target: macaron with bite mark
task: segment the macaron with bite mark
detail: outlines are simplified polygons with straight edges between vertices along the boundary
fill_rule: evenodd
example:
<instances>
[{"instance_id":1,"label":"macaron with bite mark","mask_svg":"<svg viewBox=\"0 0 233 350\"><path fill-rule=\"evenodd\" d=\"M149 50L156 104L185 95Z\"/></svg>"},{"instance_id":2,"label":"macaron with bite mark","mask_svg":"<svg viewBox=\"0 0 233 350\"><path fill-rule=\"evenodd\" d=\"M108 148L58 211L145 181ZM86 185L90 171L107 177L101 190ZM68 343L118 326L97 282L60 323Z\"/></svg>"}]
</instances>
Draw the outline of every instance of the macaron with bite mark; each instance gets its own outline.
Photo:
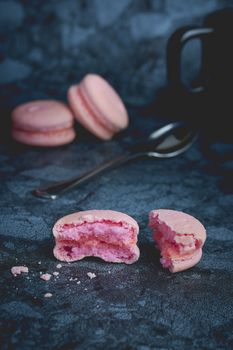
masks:
<instances>
[{"instance_id":1,"label":"macaron with bite mark","mask_svg":"<svg viewBox=\"0 0 233 350\"><path fill-rule=\"evenodd\" d=\"M172 273L182 271L191 268L199 262L202 256L202 248L206 239L206 230L200 221L194 217L186 213L179 211L167 209L160 209L156 210L152 210L149 215L149 227L152 229L153 237L161 254L161 258L160 261L164 268L168 268Z\"/></svg>"},{"instance_id":2,"label":"macaron with bite mark","mask_svg":"<svg viewBox=\"0 0 233 350\"><path fill-rule=\"evenodd\" d=\"M74 118L69 108L63 102L52 100L36 100L38 101L33 101L17 106L12 113L12 135L13 139L21 143L34 146L52 147L66 144L72 142L75 137L75 131L73 127Z\"/></svg>"},{"instance_id":3,"label":"macaron with bite mark","mask_svg":"<svg viewBox=\"0 0 233 350\"><path fill-rule=\"evenodd\" d=\"M108 262L132 264L138 260L140 253L137 244L139 229L137 222L131 217L125 213L109 210L88 210L74 213L61 218L56 222L53 228L53 234L55 238L54 256L59 260L69 262L77 261L89 256L98 257Z\"/></svg>"}]
</instances>

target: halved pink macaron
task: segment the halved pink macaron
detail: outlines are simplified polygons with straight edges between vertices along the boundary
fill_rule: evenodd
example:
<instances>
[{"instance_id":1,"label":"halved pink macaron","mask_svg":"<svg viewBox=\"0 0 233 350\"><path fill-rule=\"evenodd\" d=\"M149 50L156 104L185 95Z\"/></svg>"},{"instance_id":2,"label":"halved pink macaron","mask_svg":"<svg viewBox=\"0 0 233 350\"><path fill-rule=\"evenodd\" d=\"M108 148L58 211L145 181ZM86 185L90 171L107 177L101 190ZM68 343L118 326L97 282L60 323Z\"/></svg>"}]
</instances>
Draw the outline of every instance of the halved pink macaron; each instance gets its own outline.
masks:
<instances>
[{"instance_id":1,"label":"halved pink macaron","mask_svg":"<svg viewBox=\"0 0 233 350\"><path fill-rule=\"evenodd\" d=\"M12 113L12 120L13 124L12 131L12 137L18 142L30 145L39 146L56 146L66 144L72 141L75 137L75 132L73 126L73 121L74 119L71 111L64 103L52 100L37 100L39 101L34 101L23 104L15 108Z\"/></svg>"},{"instance_id":2,"label":"halved pink macaron","mask_svg":"<svg viewBox=\"0 0 233 350\"><path fill-rule=\"evenodd\" d=\"M178 272L192 267L200 261L202 254L202 247L206 239L206 231L203 225L197 219L186 213L178 211L165 209L152 210L149 215L149 226L153 232L153 237L156 242L162 257L160 260L164 268L168 268L172 272Z\"/></svg>"},{"instance_id":3,"label":"halved pink macaron","mask_svg":"<svg viewBox=\"0 0 233 350\"><path fill-rule=\"evenodd\" d=\"M109 262L122 263L130 264L138 260L139 256L139 250L137 246L137 237L139 230L137 222L131 217L123 213L109 210L90 210L71 214L62 218L57 221L53 228L53 234L56 242L54 250L54 255L58 260L70 262L82 259L89 256L95 256Z\"/></svg>"},{"instance_id":4,"label":"halved pink macaron","mask_svg":"<svg viewBox=\"0 0 233 350\"><path fill-rule=\"evenodd\" d=\"M115 133L117 133L128 126L128 115L125 107L120 97L110 84L100 76L95 74L87 74L78 85L71 86L68 91L68 100L75 117L85 128L98 137L105 140L111 139Z\"/></svg>"}]
</instances>

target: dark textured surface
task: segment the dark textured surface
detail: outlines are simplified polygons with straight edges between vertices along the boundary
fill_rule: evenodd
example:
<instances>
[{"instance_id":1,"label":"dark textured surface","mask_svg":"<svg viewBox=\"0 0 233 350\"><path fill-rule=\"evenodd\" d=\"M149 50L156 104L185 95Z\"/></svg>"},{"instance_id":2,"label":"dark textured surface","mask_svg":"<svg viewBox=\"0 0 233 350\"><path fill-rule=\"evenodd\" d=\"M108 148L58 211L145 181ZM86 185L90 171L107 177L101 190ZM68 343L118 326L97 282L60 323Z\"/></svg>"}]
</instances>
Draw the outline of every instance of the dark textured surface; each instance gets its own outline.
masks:
<instances>
[{"instance_id":1,"label":"dark textured surface","mask_svg":"<svg viewBox=\"0 0 233 350\"><path fill-rule=\"evenodd\" d=\"M35 187L46 182L64 178L84 171L120 152L123 144L131 140L126 134L123 140L118 139L109 143L102 143L90 138L68 146L50 150L31 149L10 144L1 146L0 222L1 244L1 275L0 284L2 292L0 312L2 349L138 349L231 349L233 344L232 334L233 318L232 292L233 280L233 226L232 217L233 197L228 175L232 172L232 163L226 161L232 153L232 147L216 144L211 149L219 154L211 162L212 152L204 150L200 143L195 145L181 157L165 160L142 160L110 172L55 201L47 201L33 197L30 192ZM139 244L141 256L138 262L130 266L109 264L95 259L87 259L76 263L66 264L59 270L52 254L53 242L51 228L59 217L77 210L86 210L92 208L120 210L133 216L140 224ZM151 239L151 234L147 226L149 210L162 207L182 210L200 219L206 227L208 237L201 262L195 267L187 271L173 275L161 268L158 254ZM14 278L10 272L11 266L25 264L29 267L29 274ZM47 272L60 271L60 276L47 282L40 280L40 271ZM140 129L140 117L131 132L132 134ZM93 272L98 276L91 280L87 277L86 272ZM54 295L49 299L44 298L46 291ZM148 118L147 126L155 124ZM224 150L225 158L220 156Z\"/></svg>"},{"instance_id":2,"label":"dark textured surface","mask_svg":"<svg viewBox=\"0 0 233 350\"><path fill-rule=\"evenodd\" d=\"M82 173L118 153L134 140L138 139L161 123L156 115L144 117L130 109L130 128L109 143L97 141L77 126L78 136L74 144L54 149L43 149L20 146L9 139L10 110L18 103L37 98L56 98L65 100L67 87L90 71L101 73L115 86L126 101L141 104L150 102L159 87L165 84L165 44L170 33L182 24L201 23L205 14L217 8L232 5L232 1L218 0L150 0L146 1L132 0L111 1L102 0L0 1L0 110L0 247L0 348L4 350L13 349L27 350L36 349L70 350L75 349L161 350L206 349L233 349L233 255L233 222L232 218L233 200L233 145L217 142L207 145L205 135L188 151L177 158L165 160L142 160L109 172L89 183L55 201L45 201L32 196L31 190L40 185ZM130 266L109 264L96 259L87 259L73 264L65 264L59 269L52 253L54 243L50 229L58 218L71 212L93 208L120 210L133 216L140 224L139 247L142 254L138 262ZM197 217L206 227L208 236L200 263L190 270L173 275L162 268L148 228L148 212L155 208L170 208L184 211ZM12 265L28 265L29 273L14 278L10 272ZM47 282L40 279L40 272L60 272L58 278L53 277ZM186 64L188 75L192 73L195 52L191 51ZM90 280L86 272L94 272L97 277ZM53 293L52 299L43 298L46 292Z\"/></svg>"}]
</instances>

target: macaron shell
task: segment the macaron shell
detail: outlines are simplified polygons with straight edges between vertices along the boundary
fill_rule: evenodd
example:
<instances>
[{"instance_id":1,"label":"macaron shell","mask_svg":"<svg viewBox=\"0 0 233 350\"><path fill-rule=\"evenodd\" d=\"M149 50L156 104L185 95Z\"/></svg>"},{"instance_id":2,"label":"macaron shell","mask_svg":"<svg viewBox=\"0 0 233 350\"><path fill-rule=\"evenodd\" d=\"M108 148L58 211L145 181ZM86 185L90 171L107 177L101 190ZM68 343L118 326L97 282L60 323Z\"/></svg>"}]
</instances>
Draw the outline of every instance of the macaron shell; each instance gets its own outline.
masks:
<instances>
[{"instance_id":1,"label":"macaron shell","mask_svg":"<svg viewBox=\"0 0 233 350\"><path fill-rule=\"evenodd\" d=\"M76 120L81 124L88 130L93 134L101 139L106 140L108 140L112 138L114 133L103 126L96 119L92 114L90 110L87 107L87 106L79 93L79 85L74 85L69 88L68 93L68 98L69 104L74 114Z\"/></svg>"},{"instance_id":2,"label":"macaron shell","mask_svg":"<svg viewBox=\"0 0 233 350\"><path fill-rule=\"evenodd\" d=\"M139 231L139 227L137 222L130 216L124 213L110 210L88 210L90 211L86 211L76 212L72 214L63 217L58 220L55 224L53 229L53 233L55 237L60 233L56 231L58 227L67 224L73 224L73 223L82 225L83 222L87 222L91 223L97 221L103 220L110 221L118 223L119 222L124 222L128 224L133 227L134 227L135 232L137 235Z\"/></svg>"},{"instance_id":3,"label":"macaron shell","mask_svg":"<svg viewBox=\"0 0 233 350\"><path fill-rule=\"evenodd\" d=\"M69 143L73 141L75 137L75 132L73 128L70 128L61 130L46 132L36 132L19 130L14 128L12 130L12 137L17 141L21 143L34 146L38 146L49 147L63 145Z\"/></svg>"},{"instance_id":4,"label":"macaron shell","mask_svg":"<svg viewBox=\"0 0 233 350\"><path fill-rule=\"evenodd\" d=\"M95 256L100 258L100 256L96 254L97 255L80 255L74 259L67 258L67 256L61 255L57 246L55 246L55 247L53 250L54 257L58 260L68 262L78 261L81 260L86 257ZM133 258L128 261L123 261L127 264L131 264L135 262L139 259L140 255L140 251L137 245L132 245L134 246L130 247L131 253L133 256ZM121 263L123 262L122 259L114 259L114 261L111 259L101 256L101 259L107 262L116 263Z\"/></svg>"},{"instance_id":5,"label":"macaron shell","mask_svg":"<svg viewBox=\"0 0 233 350\"><path fill-rule=\"evenodd\" d=\"M157 209L159 210L154 210L150 212L150 217L154 218L157 216L159 221L164 222L165 222L168 227L178 235L191 234L192 234L196 237L195 238L199 240L204 244L204 243L206 239L206 231L204 227L199 220L198 220L192 216L183 212L174 210L166 209Z\"/></svg>"},{"instance_id":6,"label":"macaron shell","mask_svg":"<svg viewBox=\"0 0 233 350\"><path fill-rule=\"evenodd\" d=\"M201 259L202 255L202 249L200 248L187 258L175 259L172 260L172 264L170 268L169 267L170 272L174 273L182 271L190 268L197 264Z\"/></svg>"},{"instance_id":7,"label":"macaron shell","mask_svg":"<svg viewBox=\"0 0 233 350\"><path fill-rule=\"evenodd\" d=\"M21 105L15 108L12 113L12 118L13 124L16 128L21 129L27 131L42 131L56 130L68 128L72 126L74 119L72 113L68 107L63 103L59 101L51 100L40 100L36 101L32 101Z\"/></svg>"},{"instance_id":8,"label":"macaron shell","mask_svg":"<svg viewBox=\"0 0 233 350\"><path fill-rule=\"evenodd\" d=\"M102 115L105 120L110 122L114 128L121 130L127 127L128 123L128 116L127 111L120 97L110 84L104 79L100 76L95 74L89 74L85 76L80 85L85 95L93 106L93 107L98 115Z\"/></svg>"}]
</instances>

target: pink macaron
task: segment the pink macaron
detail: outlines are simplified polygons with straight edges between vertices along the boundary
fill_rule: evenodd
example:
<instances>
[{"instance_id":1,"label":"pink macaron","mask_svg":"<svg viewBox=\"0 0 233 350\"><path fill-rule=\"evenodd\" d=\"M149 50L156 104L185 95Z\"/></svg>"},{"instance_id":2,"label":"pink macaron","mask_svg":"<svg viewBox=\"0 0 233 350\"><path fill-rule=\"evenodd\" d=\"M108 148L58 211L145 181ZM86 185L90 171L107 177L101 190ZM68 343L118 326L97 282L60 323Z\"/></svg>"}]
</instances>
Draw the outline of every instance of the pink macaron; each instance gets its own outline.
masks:
<instances>
[{"instance_id":1,"label":"pink macaron","mask_svg":"<svg viewBox=\"0 0 233 350\"><path fill-rule=\"evenodd\" d=\"M152 230L154 239L161 254L161 262L163 267L167 268L172 272L179 272L190 268L199 262L202 256L202 248L206 239L206 230L199 220L188 214L179 211L164 209L152 210L149 215L149 226Z\"/></svg>"},{"instance_id":2,"label":"pink macaron","mask_svg":"<svg viewBox=\"0 0 233 350\"><path fill-rule=\"evenodd\" d=\"M68 101L76 119L87 129L96 136L104 140L110 139L117 133L124 129L128 126L128 115L124 104L120 97L110 84L100 76L95 74L87 74L78 85L71 86L68 91Z\"/></svg>"},{"instance_id":3,"label":"pink macaron","mask_svg":"<svg viewBox=\"0 0 233 350\"><path fill-rule=\"evenodd\" d=\"M92 256L98 257L108 262L131 264L138 260L140 254L137 245L137 238L139 230L137 222L131 217L123 213L109 210L91 210L73 213L58 220L53 227L53 234L55 238L55 242L54 255L58 260L70 262L82 259L85 257Z\"/></svg>"},{"instance_id":4,"label":"pink macaron","mask_svg":"<svg viewBox=\"0 0 233 350\"><path fill-rule=\"evenodd\" d=\"M74 119L71 111L64 103L53 100L37 100L39 101L34 101L23 104L15 108L12 113L12 137L17 141L24 144L36 146L56 146L70 143L75 137L75 132L73 126L73 121Z\"/></svg>"}]
</instances>

